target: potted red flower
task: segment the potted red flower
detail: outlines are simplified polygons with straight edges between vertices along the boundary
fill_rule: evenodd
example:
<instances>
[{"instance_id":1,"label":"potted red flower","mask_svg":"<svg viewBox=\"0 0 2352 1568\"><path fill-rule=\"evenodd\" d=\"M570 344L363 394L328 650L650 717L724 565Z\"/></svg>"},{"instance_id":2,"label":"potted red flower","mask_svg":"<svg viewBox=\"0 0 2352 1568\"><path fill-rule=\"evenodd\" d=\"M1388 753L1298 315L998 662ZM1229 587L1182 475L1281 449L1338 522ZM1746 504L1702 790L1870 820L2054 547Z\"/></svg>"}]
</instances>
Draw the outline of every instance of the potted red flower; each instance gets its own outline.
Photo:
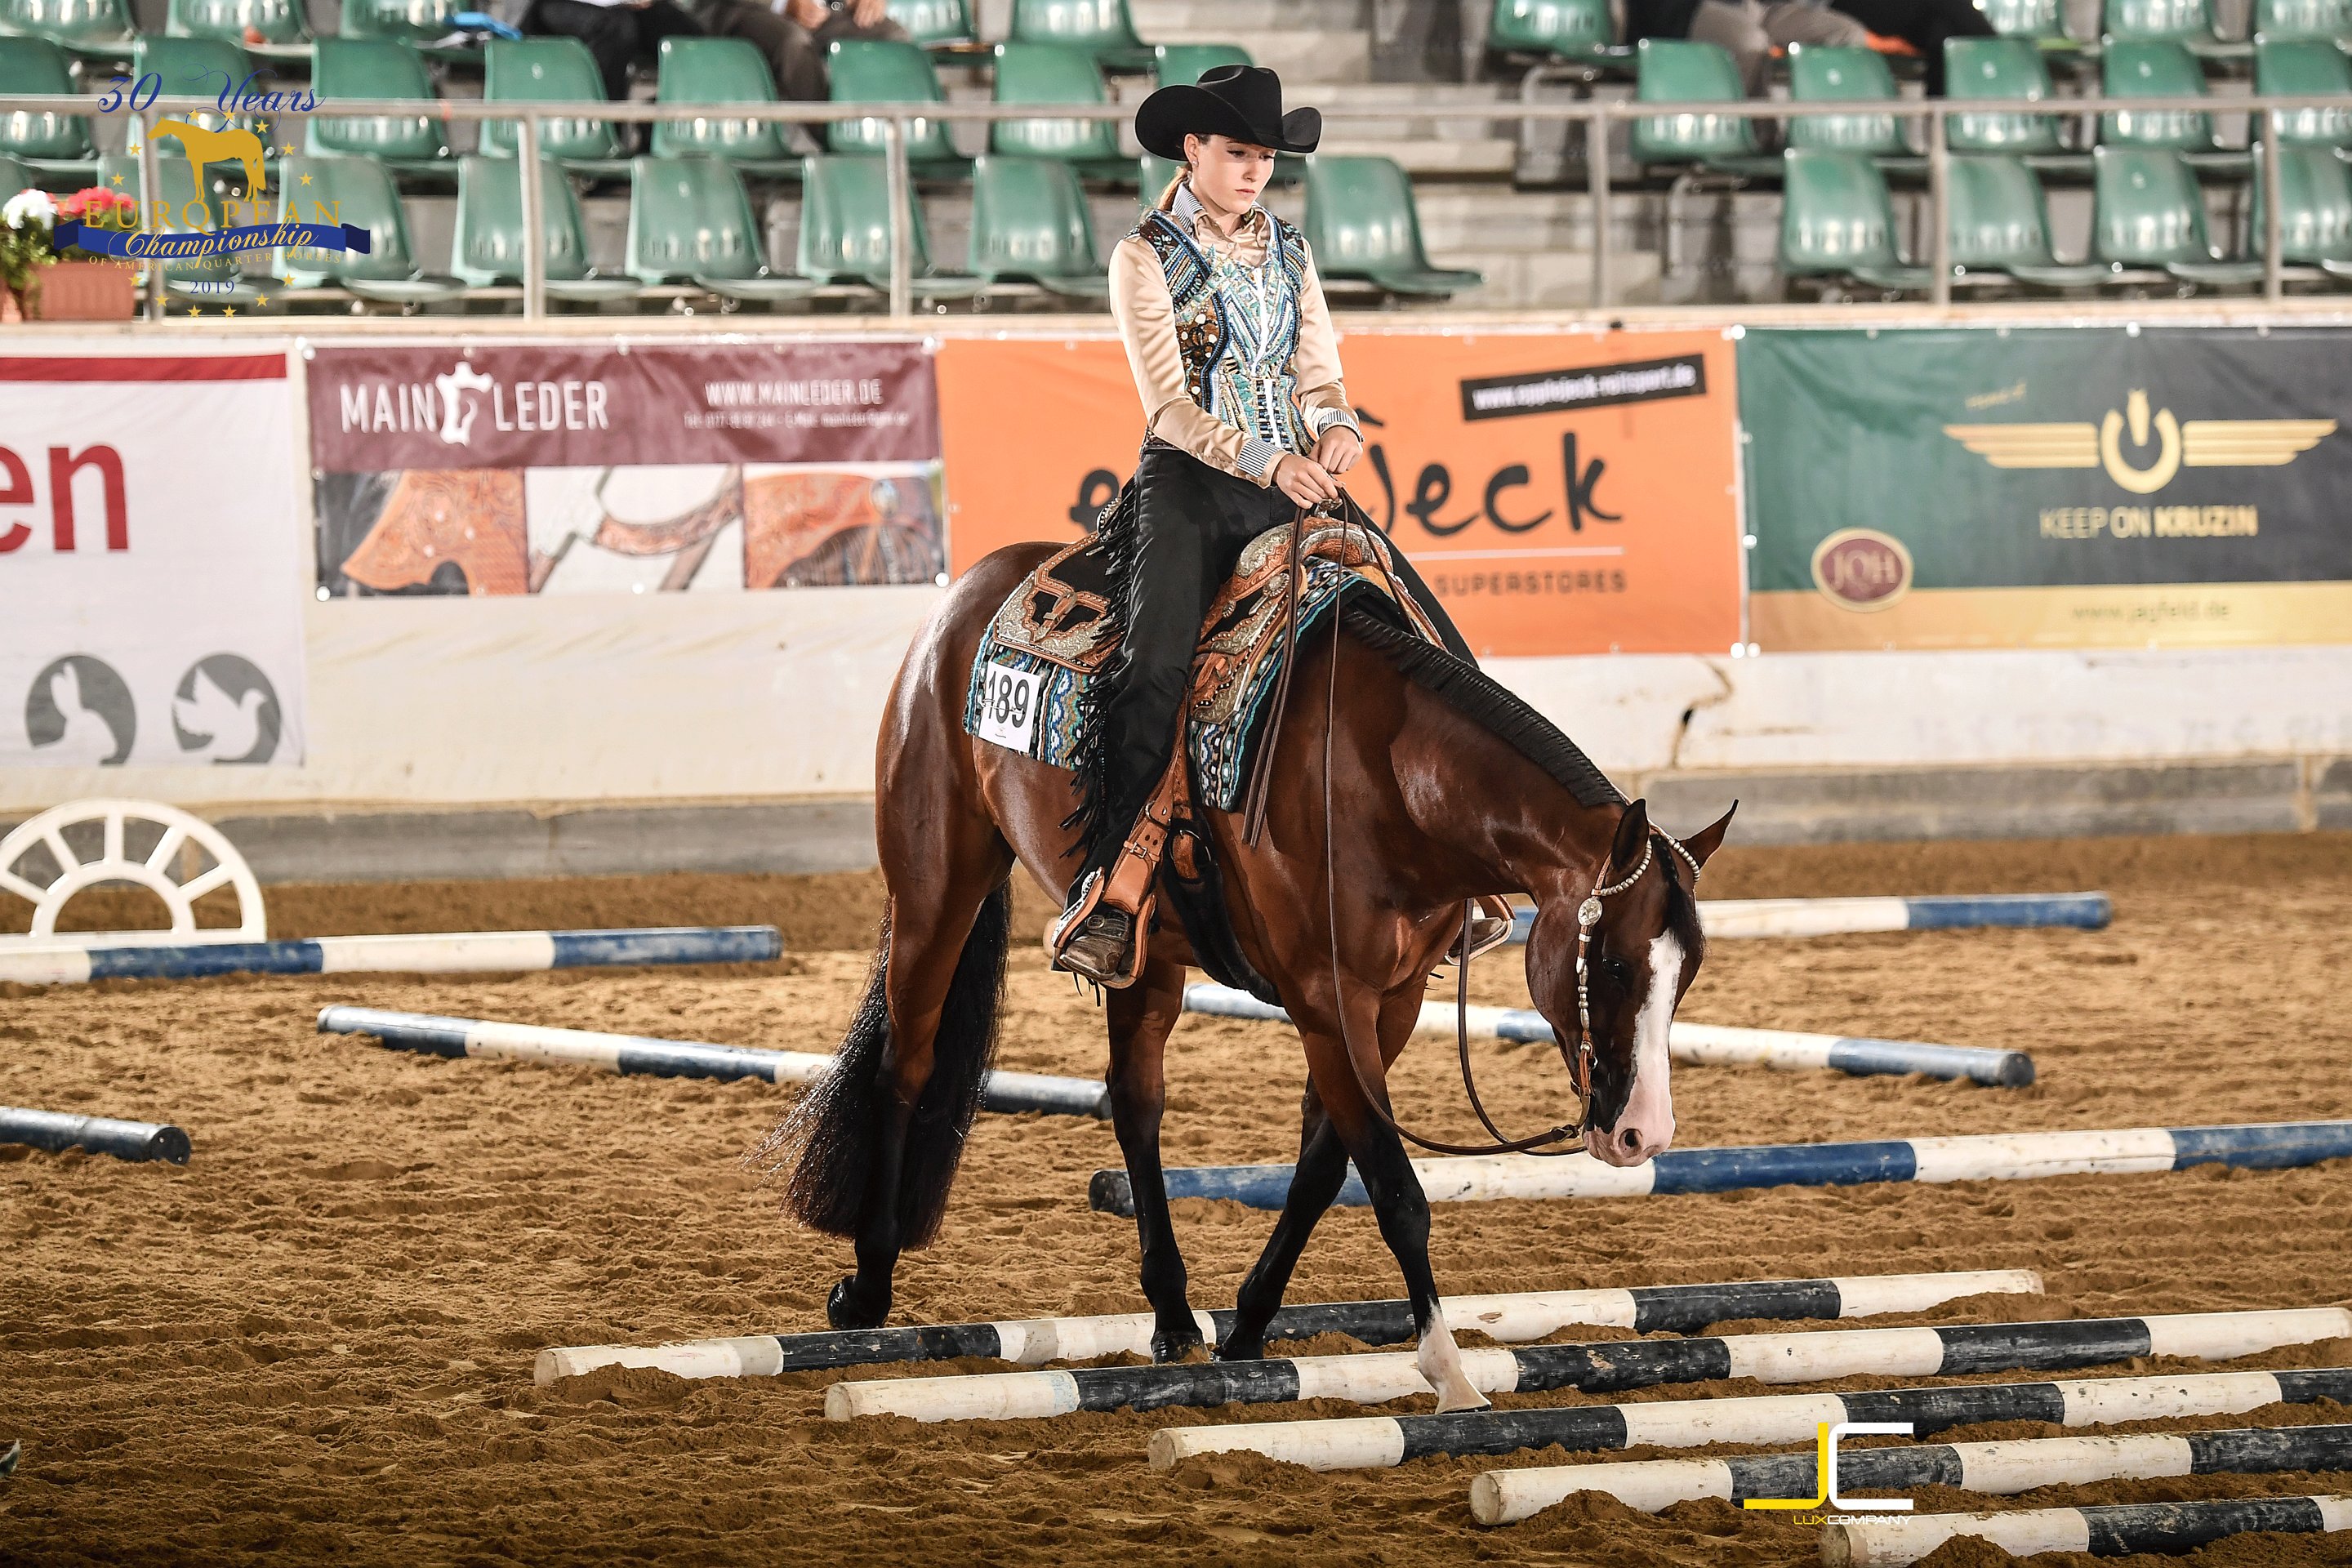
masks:
<instances>
[{"instance_id":1,"label":"potted red flower","mask_svg":"<svg viewBox=\"0 0 2352 1568\"><path fill-rule=\"evenodd\" d=\"M57 202L37 191L20 192L0 209L0 271L21 319L50 321L126 321L134 318L137 307L136 266L127 260L83 252L82 247L69 244L62 256L55 247L55 227L61 223L78 223L92 228L128 230L137 226L137 203L126 194L92 186Z\"/></svg>"}]
</instances>

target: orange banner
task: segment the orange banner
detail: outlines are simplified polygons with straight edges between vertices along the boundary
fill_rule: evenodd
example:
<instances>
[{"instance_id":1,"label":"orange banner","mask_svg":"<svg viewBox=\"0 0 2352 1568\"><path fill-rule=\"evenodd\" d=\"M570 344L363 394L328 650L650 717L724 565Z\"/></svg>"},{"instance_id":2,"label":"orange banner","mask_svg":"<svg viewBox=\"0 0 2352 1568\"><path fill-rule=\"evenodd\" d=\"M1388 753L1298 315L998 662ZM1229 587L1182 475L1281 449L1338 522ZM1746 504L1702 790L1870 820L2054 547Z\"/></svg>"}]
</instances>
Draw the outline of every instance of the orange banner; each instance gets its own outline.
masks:
<instances>
[{"instance_id":1,"label":"orange banner","mask_svg":"<svg viewBox=\"0 0 2352 1568\"><path fill-rule=\"evenodd\" d=\"M1348 382L1367 437L1367 460L1347 478L1351 494L1412 558L1478 654L1504 656L1633 652L1723 652L1739 638L1739 542L1735 489L1733 345L1717 331L1473 335L1352 331L1342 339ZM937 356L952 571L1017 541L1076 538L1133 470L1142 416L1120 344L1105 340L949 340Z\"/></svg>"}]
</instances>

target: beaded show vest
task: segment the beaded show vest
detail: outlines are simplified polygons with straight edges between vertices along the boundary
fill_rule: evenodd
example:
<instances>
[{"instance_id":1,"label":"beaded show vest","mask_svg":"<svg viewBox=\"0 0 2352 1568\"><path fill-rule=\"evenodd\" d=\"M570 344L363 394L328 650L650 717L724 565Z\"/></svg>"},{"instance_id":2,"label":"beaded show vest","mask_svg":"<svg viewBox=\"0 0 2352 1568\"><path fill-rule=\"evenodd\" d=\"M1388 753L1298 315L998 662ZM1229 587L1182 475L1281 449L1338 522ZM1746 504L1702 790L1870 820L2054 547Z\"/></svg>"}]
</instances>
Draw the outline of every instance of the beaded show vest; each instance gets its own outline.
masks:
<instances>
[{"instance_id":1,"label":"beaded show vest","mask_svg":"<svg viewBox=\"0 0 2352 1568\"><path fill-rule=\"evenodd\" d=\"M1299 332L1298 300L1307 265L1307 247L1298 230L1267 212L1273 237L1264 261L1255 268L1203 249L1165 212L1155 210L1145 216L1137 230L1161 261L1172 300L1176 336L1192 395L1202 408L1222 422L1297 455L1310 454L1315 441L1297 411L1296 378L1290 368Z\"/></svg>"}]
</instances>

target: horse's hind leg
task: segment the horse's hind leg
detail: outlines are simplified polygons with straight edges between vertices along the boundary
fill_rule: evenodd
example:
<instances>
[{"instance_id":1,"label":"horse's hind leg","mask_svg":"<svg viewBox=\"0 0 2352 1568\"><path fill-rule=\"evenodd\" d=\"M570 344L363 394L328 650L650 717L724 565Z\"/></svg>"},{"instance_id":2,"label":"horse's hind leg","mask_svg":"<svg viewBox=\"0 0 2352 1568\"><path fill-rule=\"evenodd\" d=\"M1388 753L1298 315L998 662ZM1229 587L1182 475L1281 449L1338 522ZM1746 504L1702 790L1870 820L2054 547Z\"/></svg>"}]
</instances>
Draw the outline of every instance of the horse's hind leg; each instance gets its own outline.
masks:
<instances>
[{"instance_id":1,"label":"horse's hind leg","mask_svg":"<svg viewBox=\"0 0 2352 1568\"><path fill-rule=\"evenodd\" d=\"M1186 1272L1172 1226L1164 1184L1160 1137L1165 1101L1164 1046L1182 1009L1183 965L1147 954L1138 984L1109 992L1107 1008L1110 1042L1109 1091L1114 1124L1129 1173L1141 1250L1140 1284L1156 1317L1151 1346L1155 1363L1181 1360L1203 1341L1188 1303Z\"/></svg>"},{"instance_id":2,"label":"horse's hind leg","mask_svg":"<svg viewBox=\"0 0 2352 1568\"><path fill-rule=\"evenodd\" d=\"M904 1247L922 1245L936 1228L992 1047L1007 937L1011 851L990 820L963 806L934 802L934 810L900 801L880 835L891 921L885 982L889 1046L879 1062L873 1102L872 1154L855 1231L856 1273L835 1287L827 1315L838 1328L877 1326L888 1316L896 1261Z\"/></svg>"}]
</instances>

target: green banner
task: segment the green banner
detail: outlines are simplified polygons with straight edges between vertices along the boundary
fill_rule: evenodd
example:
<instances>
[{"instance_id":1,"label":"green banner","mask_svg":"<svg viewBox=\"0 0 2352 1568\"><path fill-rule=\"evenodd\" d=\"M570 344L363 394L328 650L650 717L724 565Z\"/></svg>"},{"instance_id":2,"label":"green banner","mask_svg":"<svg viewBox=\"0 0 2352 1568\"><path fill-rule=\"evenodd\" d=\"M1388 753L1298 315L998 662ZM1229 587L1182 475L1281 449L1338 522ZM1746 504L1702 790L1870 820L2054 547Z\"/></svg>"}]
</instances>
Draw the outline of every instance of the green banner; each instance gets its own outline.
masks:
<instances>
[{"instance_id":1,"label":"green banner","mask_svg":"<svg viewBox=\"0 0 2352 1568\"><path fill-rule=\"evenodd\" d=\"M1752 636L1766 647L2095 646L2346 640L2352 629L2352 331L2124 329L1749 330L1740 345L1738 374L1749 523Z\"/></svg>"}]
</instances>

